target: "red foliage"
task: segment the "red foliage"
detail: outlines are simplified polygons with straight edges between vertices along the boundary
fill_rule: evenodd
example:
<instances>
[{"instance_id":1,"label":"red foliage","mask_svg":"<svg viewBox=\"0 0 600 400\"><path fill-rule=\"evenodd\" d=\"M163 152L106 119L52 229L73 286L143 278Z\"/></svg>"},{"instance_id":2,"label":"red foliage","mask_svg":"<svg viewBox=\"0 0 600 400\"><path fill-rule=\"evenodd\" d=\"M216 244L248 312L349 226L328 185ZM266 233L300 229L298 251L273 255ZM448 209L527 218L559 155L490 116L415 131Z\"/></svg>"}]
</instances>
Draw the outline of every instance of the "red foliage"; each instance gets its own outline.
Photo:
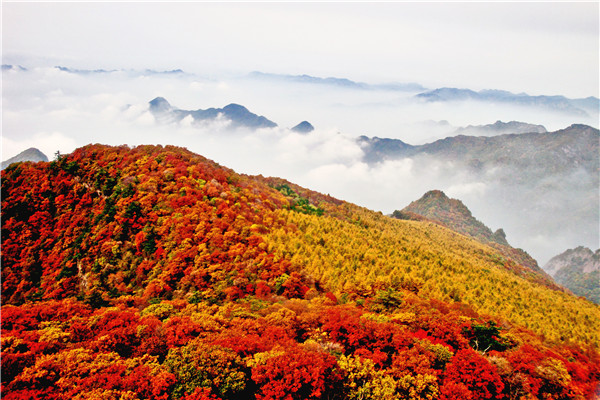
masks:
<instances>
[{"instance_id":1,"label":"red foliage","mask_svg":"<svg viewBox=\"0 0 600 400\"><path fill-rule=\"evenodd\" d=\"M472 349L465 349L457 352L448 365L444 374L444 383L441 390L441 399L461 399L465 398L482 399L499 399L503 398L502 392L504 387L499 374L495 367L490 364L487 360Z\"/></svg>"},{"instance_id":2,"label":"red foliage","mask_svg":"<svg viewBox=\"0 0 600 400\"><path fill-rule=\"evenodd\" d=\"M257 399L262 400L290 399L315 399L326 398L327 393L335 393L336 386L342 378L336 370L337 363L334 357L326 353L315 351L308 351L296 346L285 349L285 353L268 358L265 363L256 365L252 370L252 379L258 386Z\"/></svg>"}]
</instances>

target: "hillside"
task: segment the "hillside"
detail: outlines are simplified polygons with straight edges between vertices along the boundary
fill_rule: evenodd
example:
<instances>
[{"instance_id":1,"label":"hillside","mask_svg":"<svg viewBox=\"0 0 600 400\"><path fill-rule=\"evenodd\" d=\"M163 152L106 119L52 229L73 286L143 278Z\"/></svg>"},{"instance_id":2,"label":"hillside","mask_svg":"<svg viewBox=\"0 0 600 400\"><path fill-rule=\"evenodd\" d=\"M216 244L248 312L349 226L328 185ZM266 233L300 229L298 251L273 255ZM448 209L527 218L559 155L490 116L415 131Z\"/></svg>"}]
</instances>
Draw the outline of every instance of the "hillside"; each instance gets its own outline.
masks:
<instances>
[{"instance_id":1,"label":"hillside","mask_svg":"<svg viewBox=\"0 0 600 400\"><path fill-rule=\"evenodd\" d=\"M596 305L518 275L522 268L490 247L428 221L400 221L300 187L281 179L242 175L183 149L170 146L113 147L90 144L50 163L15 163L2 172L2 395L6 398L161 398L212 399L424 398L433 399L537 397L591 398L600 377L597 329L600 313Z\"/></svg>"},{"instance_id":2,"label":"hillside","mask_svg":"<svg viewBox=\"0 0 600 400\"><path fill-rule=\"evenodd\" d=\"M395 218L420 220L419 216L448 228L454 231L470 237L497 250L503 256L521 266L527 267L529 270L522 270L521 274L553 289L558 289L547 274L539 267L537 262L528 254L524 250L511 247L506 239L505 232L501 228L494 232L473 216L471 212L460 200L448 198L442 191L434 190L423 195L420 199L413 202L400 211L396 210L392 215Z\"/></svg>"},{"instance_id":3,"label":"hillside","mask_svg":"<svg viewBox=\"0 0 600 400\"><path fill-rule=\"evenodd\" d=\"M557 282L570 290L576 295L585 297L595 303L600 305L600 250L593 251L587 248L581 246L574 249L570 249L554 257L543 267L545 271L552 275Z\"/></svg>"}]
</instances>

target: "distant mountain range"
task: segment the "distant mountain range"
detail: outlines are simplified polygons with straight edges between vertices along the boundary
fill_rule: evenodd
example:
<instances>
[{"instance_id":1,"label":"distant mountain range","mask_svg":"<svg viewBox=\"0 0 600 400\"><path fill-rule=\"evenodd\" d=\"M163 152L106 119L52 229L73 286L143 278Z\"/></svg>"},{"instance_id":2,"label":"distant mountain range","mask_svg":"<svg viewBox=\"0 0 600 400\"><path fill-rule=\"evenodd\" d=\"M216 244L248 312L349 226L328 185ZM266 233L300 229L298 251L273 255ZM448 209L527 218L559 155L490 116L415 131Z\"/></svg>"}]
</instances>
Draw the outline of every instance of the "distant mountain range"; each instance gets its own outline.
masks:
<instances>
[{"instance_id":1,"label":"distant mountain range","mask_svg":"<svg viewBox=\"0 0 600 400\"><path fill-rule=\"evenodd\" d=\"M552 275L557 282L571 290L574 294L585 297L597 304L600 304L600 248L594 252L586 247L580 246L574 249L570 249L554 257L543 267L545 271Z\"/></svg>"},{"instance_id":2,"label":"distant mountain range","mask_svg":"<svg viewBox=\"0 0 600 400\"><path fill-rule=\"evenodd\" d=\"M134 72L130 70L114 69L110 70L102 69L96 69L92 70L86 69L77 69L61 66L55 66L55 68L61 71L76 74L88 75L91 74L121 72ZM151 69L146 69L142 71L145 74L167 74L171 75L176 74L184 74L185 72L180 69L169 70L159 71Z\"/></svg>"},{"instance_id":3,"label":"distant mountain range","mask_svg":"<svg viewBox=\"0 0 600 400\"><path fill-rule=\"evenodd\" d=\"M597 129L584 125L572 125L567 128L553 132L538 133L508 134L490 137L460 136L450 137L422 145L410 145L400 140L362 137L356 139L364 151L363 160L374 168L390 168L395 163L409 169L411 175L423 175L426 182L439 182L437 187L470 202L473 209L490 223L502 226L521 247L532 253L539 262L546 263L555 253L550 241L565 243L565 247L581 244L594 247L599 239L598 221L600 206L600 197L598 193L600 164L600 133ZM398 180L405 176L399 172ZM423 187L427 190L433 187Z\"/></svg>"},{"instance_id":4,"label":"distant mountain range","mask_svg":"<svg viewBox=\"0 0 600 400\"><path fill-rule=\"evenodd\" d=\"M262 128L272 128L278 125L263 116L259 116L251 112L243 106L236 104L230 104L222 108L215 108L192 110L183 110L172 107L168 101L162 97L158 97L149 102L149 110L156 118L163 121L168 120L180 121L186 117L191 116L195 122L213 120L221 116L230 121L233 128L242 127L255 129Z\"/></svg>"},{"instance_id":5,"label":"distant mountain range","mask_svg":"<svg viewBox=\"0 0 600 400\"><path fill-rule=\"evenodd\" d=\"M598 155L600 135L598 129L583 125L574 124L565 129L553 132L534 132L518 134L506 134L489 137L478 137L461 135L438 140L427 144L414 146L397 139L383 139L376 137L370 138L363 135L357 139L365 154L365 161L372 163L390 159L397 159L422 155L433 156L438 159L450 160L468 167L475 172L485 167L500 166L508 166L526 168L528 172L538 171L559 172L569 168L582 168L589 172L597 172L599 167Z\"/></svg>"},{"instance_id":6,"label":"distant mountain range","mask_svg":"<svg viewBox=\"0 0 600 400\"><path fill-rule=\"evenodd\" d=\"M5 161L3 161L1 165L1 169L4 169L13 163L29 161L34 162L40 162L38 161L48 162L48 157L37 148L30 148L23 151L15 156L10 158Z\"/></svg>"},{"instance_id":7,"label":"distant mountain range","mask_svg":"<svg viewBox=\"0 0 600 400\"><path fill-rule=\"evenodd\" d=\"M318 85L327 85L333 87L361 90L379 90L405 92L413 92L416 98L428 102L479 101L481 102L511 104L518 106L533 106L580 116L597 115L600 109L600 99L592 96L584 98L571 99L561 95L531 95L524 93L516 94L505 90L487 89L476 91L466 88L460 88L446 87L430 89L414 82L404 83L380 83L376 84L354 81L346 78L330 77L323 78L305 74L299 75L267 73L258 71L248 73L247 78L266 81L285 82ZM180 69L160 71L149 69L138 71L115 69L80 69L63 66L54 66L58 70L70 73L84 75L118 72L153 74L183 75L187 73ZM19 65L3 64L1 70L27 71L27 68Z\"/></svg>"},{"instance_id":8,"label":"distant mountain range","mask_svg":"<svg viewBox=\"0 0 600 400\"><path fill-rule=\"evenodd\" d=\"M24 67L20 65L2 64L1 68L3 72L4 71L8 71L12 70L15 71L27 71L27 68Z\"/></svg>"},{"instance_id":9,"label":"distant mountain range","mask_svg":"<svg viewBox=\"0 0 600 400\"><path fill-rule=\"evenodd\" d=\"M372 84L354 81L344 78L338 78L332 77L324 78L307 75L293 75L266 73L255 71L249 74L250 78L258 79L332 86L343 88L362 90L381 90L411 92L419 92L415 98L429 102L474 101L511 104L522 106L534 106L581 116L587 116L597 114L600 108L600 99L592 96L585 98L572 99L559 95L542 95L534 96L523 93L516 94L505 90L487 89L479 91L468 89L445 87L430 90L417 83L394 83Z\"/></svg>"},{"instance_id":10,"label":"distant mountain range","mask_svg":"<svg viewBox=\"0 0 600 400\"><path fill-rule=\"evenodd\" d=\"M600 100L595 97L589 97L581 99L570 99L563 96L548 96L544 95L536 96L532 96L525 93L515 94L507 91L499 90L482 90L477 92L469 89L448 88L444 87L418 94L416 97L425 101L432 102L462 101L469 100L506 103L528 106L537 106L551 109L557 111L572 113L578 115L587 116L589 112L597 113L600 106Z\"/></svg>"},{"instance_id":11,"label":"distant mountain range","mask_svg":"<svg viewBox=\"0 0 600 400\"><path fill-rule=\"evenodd\" d=\"M311 84L320 85L327 85L350 89L371 90L390 90L397 91L418 92L427 89L421 85L416 83L395 83L373 84L353 81L345 78L340 78L330 77L324 78L307 75L296 75L276 74L255 71L249 74L249 78L268 80L272 80L290 82Z\"/></svg>"}]
</instances>

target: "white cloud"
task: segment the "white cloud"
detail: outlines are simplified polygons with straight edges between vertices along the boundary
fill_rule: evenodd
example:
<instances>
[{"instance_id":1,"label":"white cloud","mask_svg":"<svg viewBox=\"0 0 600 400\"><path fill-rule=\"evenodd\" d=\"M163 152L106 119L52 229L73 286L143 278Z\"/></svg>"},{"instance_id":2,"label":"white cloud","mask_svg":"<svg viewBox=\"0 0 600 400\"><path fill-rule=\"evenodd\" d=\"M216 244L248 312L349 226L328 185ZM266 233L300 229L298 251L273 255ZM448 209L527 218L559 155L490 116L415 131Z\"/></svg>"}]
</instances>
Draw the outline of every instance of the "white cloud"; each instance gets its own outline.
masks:
<instances>
[{"instance_id":1,"label":"white cloud","mask_svg":"<svg viewBox=\"0 0 600 400\"><path fill-rule=\"evenodd\" d=\"M40 132L35 134L32 138L20 140L15 140L4 137L2 139L2 153L8 155L5 159L16 155L26 149L33 147L37 148L51 160L53 159L56 152L58 151L62 154L66 154L71 152L77 148L76 140L60 132Z\"/></svg>"},{"instance_id":2,"label":"white cloud","mask_svg":"<svg viewBox=\"0 0 600 400\"><path fill-rule=\"evenodd\" d=\"M398 138L412 144L429 142L449 135L457 126L492 123L499 119L541 123L551 130L565 127L576 121L570 116L527 108L491 106L475 103L424 103L416 101L411 95L382 90L366 91L315 85L264 82L236 77L207 78L193 75L137 75L134 71L81 75L59 71L54 68L35 68L28 71L3 75L2 157L6 159L29 147L37 147L51 158L56 150L67 153L88 143L125 144L169 144L182 146L241 173L281 177L308 188L385 213L400 209L432 189L444 190L448 196L462 200L477 218L493 229L504 228L511 244L524 248L542 260L578 243L585 245L597 237L597 215L585 221L568 222L560 219L560 209L594 207L597 198L588 199L578 188L593 181L584 173L575 174L565 182L538 182L557 191L548 202L553 208L541 201L530 209L534 192L528 192L522 187L503 189L493 182L506 176L503 171L486 171L479 177L456 169L455 165L426 157L416 157L370 164L364 162L362 149L353 138L360 135ZM229 121L222 116L215 121L197 122L188 117L179 122L169 121L158 122L148 110L148 101L162 95L175 107L192 110L237 103L278 123L280 127L255 131L232 129ZM317 128L309 134L299 134L287 129L306 119ZM449 123L434 123L443 119ZM532 241L538 235L544 239Z\"/></svg>"}]
</instances>

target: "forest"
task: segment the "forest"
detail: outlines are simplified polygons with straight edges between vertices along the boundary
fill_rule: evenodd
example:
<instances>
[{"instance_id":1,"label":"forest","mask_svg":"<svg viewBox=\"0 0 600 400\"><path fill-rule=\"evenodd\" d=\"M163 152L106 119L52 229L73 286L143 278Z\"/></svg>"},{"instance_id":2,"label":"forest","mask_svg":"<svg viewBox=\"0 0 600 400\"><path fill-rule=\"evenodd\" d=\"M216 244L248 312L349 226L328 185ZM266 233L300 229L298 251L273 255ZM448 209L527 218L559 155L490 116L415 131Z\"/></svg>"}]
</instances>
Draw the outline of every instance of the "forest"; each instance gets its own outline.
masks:
<instances>
[{"instance_id":1,"label":"forest","mask_svg":"<svg viewBox=\"0 0 600 400\"><path fill-rule=\"evenodd\" d=\"M96 144L82 147L51 162L17 163L2 171L2 221L1 396L7 399L468 399L593 399L600 380L600 311L598 306L547 281L540 273L482 243L429 221L397 220L280 179L242 175L182 148L170 146L114 147Z\"/></svg>"}]
</instances>

